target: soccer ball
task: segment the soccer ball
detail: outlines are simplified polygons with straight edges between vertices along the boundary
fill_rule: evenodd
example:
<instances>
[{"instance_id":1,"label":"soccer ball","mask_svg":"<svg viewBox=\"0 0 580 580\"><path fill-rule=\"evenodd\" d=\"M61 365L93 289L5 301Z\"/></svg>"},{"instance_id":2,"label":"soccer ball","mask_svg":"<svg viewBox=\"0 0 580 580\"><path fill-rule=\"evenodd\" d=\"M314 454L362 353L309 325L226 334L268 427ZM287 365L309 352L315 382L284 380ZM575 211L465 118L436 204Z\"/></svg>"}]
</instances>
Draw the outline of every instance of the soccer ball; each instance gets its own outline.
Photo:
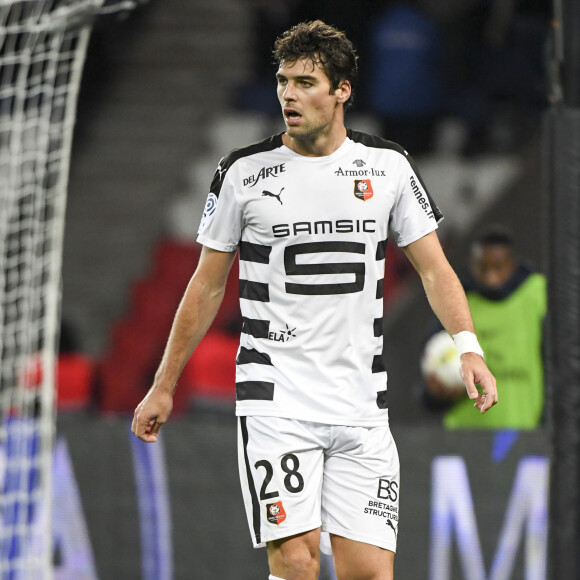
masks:
<instances>
[{"instance_id":1,"label":"soccer ball","mask_svg":"<svg viewBox=\"0 0 580 580\"><path fill-rule=\"evenodd\" d=\"M425 379L433 373L440 383L449 388L459 387L463 385L460 373L460 359L456 346L447 331L442 330L431 337L427 342L424 349L421 361L421 368Z\"/></svg>"}]
</instances>

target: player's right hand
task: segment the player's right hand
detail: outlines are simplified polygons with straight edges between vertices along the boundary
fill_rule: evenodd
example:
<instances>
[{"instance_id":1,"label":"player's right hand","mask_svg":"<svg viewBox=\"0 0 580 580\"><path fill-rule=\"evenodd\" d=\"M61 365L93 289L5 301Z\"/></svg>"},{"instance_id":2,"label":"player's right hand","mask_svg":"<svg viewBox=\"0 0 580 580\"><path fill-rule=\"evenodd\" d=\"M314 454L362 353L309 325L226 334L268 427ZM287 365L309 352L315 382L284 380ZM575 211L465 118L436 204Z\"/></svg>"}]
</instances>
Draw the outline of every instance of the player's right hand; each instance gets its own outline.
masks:
<instances>
[{"instance_id":1,"label":"player's right hand","mask_svg":"<svg viewBox=\"0 0 580 580\"><path fill-rule=\"evenodd\" d=\"M498 394L496 380L492 373L488 369L483 359L479 354L471 352L466 352L461 355L461 375L466 387L467 393L470 399L474 401L474 407L482 413L486 412L498 402ZM481 386L481 391L477 389L477 385Z\"/></svg>"},{"instance_id":2,"label":"player's right hand","mask_svg":"<svg viewBox=\"0 0 580 580\"><path fill-rule=\"evenodd\" d=\"M173 404L173 396L170 391L158 389L154 386L149 391L143 400L140 402L135 411L131 429L134 434L142 440L146 442L156 442L162 425L166 422L171 412Z\"/></svg>"}]
</instances>

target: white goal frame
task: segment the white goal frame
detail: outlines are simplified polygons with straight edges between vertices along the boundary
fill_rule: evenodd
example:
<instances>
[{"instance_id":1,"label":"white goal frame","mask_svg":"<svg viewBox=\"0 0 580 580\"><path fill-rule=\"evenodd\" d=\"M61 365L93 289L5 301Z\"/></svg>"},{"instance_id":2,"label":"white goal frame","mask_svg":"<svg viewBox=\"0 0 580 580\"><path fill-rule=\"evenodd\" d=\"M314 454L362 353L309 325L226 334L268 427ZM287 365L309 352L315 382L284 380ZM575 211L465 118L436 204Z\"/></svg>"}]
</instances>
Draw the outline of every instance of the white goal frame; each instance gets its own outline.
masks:
<instances>
[{"instance_id":1,"label":"white goal frame","mask_svg":"<svg viewBox=\"0 0 580 580\"><path fill-rule=\"evenodd\" d=\"M70 157L79 87L93 20L100 14L133 8L136 2L124 0L0 0L0 577L20 580L53 578L52 513L52 456L55 432L55 380L57 345L60 323L62 253Z\"/></svg>"}]
</instances>

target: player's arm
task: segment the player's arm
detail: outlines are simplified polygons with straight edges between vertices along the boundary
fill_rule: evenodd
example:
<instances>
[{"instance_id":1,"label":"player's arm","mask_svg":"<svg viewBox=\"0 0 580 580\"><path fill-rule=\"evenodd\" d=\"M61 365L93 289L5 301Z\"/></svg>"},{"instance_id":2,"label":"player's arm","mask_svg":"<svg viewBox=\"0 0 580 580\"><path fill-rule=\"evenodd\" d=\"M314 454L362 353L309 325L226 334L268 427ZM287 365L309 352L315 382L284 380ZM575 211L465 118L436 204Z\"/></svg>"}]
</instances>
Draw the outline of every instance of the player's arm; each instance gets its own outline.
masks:
<instances>
[{"instance_id":1,"label":"player's arm","mask_svg":"<svg viewBox=\"0 0 580 580\"><path fill-rule=\"evenodd\" d=\"M463 331L475 332L465 293L457 276L445 256L435 231L425 236L403 248L405 253L420 276L429 302L434 312L451 336ZM465 352L461 357L461 374L470 398L475 401L474 406L483 413L497 403L498 397L495 379L487 367L482 357L474 352ZM485 395L479 392L475 385L480 384Z\"/></svg>"},{"instance_id":2,"label":"player's arm","mask_svg":"<svg viewBox=\"0 0 580 580\"><path fill-rule=\"evenodd\" d=\"M179 377L188 359L209 328L216 315L223 298L228 275L236 253L220 252L204 247L197 268L190 281L176 313L164 354L154 378L154 382L146 396L136 408L132 425L132 430L138 437L147 442L156 442L159 430L171 413L174 391Z\"/></svg>"}]
</instances>

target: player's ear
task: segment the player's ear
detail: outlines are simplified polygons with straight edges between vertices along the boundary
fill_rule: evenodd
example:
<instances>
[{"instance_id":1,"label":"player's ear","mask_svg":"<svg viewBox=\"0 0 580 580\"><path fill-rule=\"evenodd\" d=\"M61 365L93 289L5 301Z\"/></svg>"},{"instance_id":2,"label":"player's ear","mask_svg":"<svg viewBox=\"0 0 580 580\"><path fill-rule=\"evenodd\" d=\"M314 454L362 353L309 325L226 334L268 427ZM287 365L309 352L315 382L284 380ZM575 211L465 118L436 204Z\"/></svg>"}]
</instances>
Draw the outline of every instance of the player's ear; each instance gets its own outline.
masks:
<instances>
[{"instance_id":1,"label":"player's ear","mask_svg":"<svg viewBox=\"0 0 580 580\"><path fill-rule=\"evenodd\" d=\"M351 83L347 80L342 80L339 84L336 90L335 89L335 94L337 98L337 102L344 104L349 98L351 94L352 90Z\"/></svg>"}]
</instances>

